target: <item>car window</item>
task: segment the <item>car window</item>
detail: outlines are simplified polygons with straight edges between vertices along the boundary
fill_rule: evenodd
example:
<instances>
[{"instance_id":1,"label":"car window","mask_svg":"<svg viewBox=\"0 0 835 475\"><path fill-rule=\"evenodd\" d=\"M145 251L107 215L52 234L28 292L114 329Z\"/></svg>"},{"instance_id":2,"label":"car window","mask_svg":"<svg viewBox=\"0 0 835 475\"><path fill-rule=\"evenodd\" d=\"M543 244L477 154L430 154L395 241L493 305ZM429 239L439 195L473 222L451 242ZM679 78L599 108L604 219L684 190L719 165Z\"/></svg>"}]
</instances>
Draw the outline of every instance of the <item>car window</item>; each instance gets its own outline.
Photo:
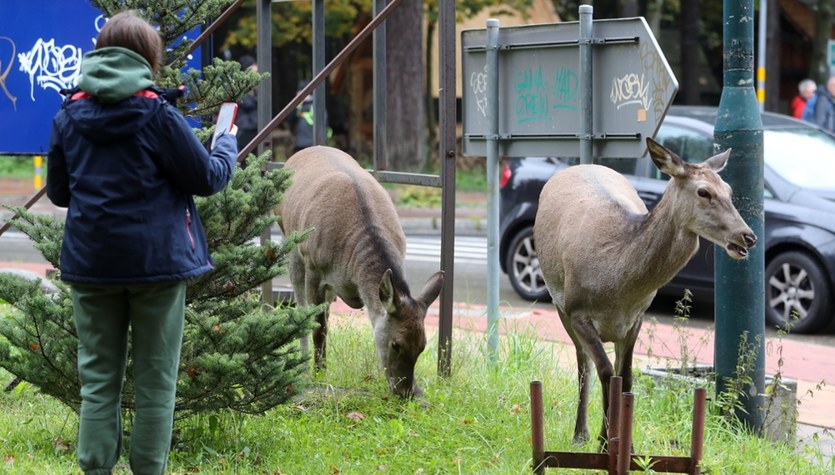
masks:
<instances>
[{"instance_id":1,"label":"car window","mask_svg":"<svg viewBox=\"0 0 835 475\"><path fill-rule=\"evenodd\" d=\"M637 158L596 158L595 163L606 166L615 170L622 174L628 174L630 175L635 174L635 167L637 162Z\"/></svg>"},{"instance_id":2,"label":"car window","mask_svg":"<svg viewBox=\"0 0 835 475\"><path fill-rule=\"evenodd\" d=\"M835 139L831 136L818 130L800 128L780 130L770 129L764 130L764 161L788 181L798 186L809 189L825 191L835 191Z\"/></svg>"},{"instance_id":3,"label":"car window","mask_svg":"<svg viewBox=\"0 0 835 475\"><path fill-rule=\"evenodd\" d=\"M656 140L661 144L678 155L683 159L691 163L699 163L714 155L713 148L713 140L696 131L673 125L662 125L656 136ZM667 180L670 177L663 173L659 170L655 169L655 178Z\"/></svg>"}]
</instances>

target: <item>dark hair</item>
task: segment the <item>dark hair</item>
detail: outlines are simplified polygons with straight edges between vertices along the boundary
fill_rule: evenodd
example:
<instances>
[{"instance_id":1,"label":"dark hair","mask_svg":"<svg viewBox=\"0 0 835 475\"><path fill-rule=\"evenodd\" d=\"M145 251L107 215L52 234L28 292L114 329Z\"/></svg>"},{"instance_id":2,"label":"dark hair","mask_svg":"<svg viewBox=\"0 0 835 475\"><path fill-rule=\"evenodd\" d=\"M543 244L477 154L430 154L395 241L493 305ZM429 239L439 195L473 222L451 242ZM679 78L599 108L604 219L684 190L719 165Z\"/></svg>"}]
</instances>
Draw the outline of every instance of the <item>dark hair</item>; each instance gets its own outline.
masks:
<instances>
[{"instance_id":1,"label":"dark hair","mask_svg":"<svg viewBox=\"0 0 835 475\"><path fill-rule=\"evenodd\" d=\"M136 11L128 10L119 13L110 18L99 33L96 42L96 49L106 47L122 47L132 50L147 60L154 72L158 71L162 60L163 44L159 33L146 20L139 16Z\"/></svg>"}]
</instances>

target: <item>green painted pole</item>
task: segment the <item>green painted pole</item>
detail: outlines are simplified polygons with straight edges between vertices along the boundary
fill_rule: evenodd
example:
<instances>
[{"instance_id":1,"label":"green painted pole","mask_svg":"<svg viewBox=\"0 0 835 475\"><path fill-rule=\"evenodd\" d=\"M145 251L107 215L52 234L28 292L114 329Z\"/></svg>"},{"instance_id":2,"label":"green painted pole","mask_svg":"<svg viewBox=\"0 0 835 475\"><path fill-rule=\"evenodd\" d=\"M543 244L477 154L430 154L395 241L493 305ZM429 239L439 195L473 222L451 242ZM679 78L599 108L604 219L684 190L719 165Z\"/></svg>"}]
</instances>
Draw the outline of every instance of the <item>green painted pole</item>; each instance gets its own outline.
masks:
<instances>
[{"instance_id":1,"label":"green painted pole","mask_svg":"<svg viewBox=\"0 0 835 475\"><path fill-rule=\"evenodd\" d=\"M734 190L734 202L742 217L762 242L763 236L763 140L762 125L754 82L754 16L753 0L724 0L723 89L714 134L720 150L733 148L728 164L722 175ZM746 381L740 403L744 404L744 411L735 411L736 416L754 432L762 433L762 406L765 374L764 333L764 253L762 243L751 248L747 260L733 261L720 247L715 250L715 312L716 316L715 365L717 376L717 395L735 387L730 381ZM745 346L742 353L752 357L749 365L739 366L742 342Z\"/></svg>"}]
</instances>

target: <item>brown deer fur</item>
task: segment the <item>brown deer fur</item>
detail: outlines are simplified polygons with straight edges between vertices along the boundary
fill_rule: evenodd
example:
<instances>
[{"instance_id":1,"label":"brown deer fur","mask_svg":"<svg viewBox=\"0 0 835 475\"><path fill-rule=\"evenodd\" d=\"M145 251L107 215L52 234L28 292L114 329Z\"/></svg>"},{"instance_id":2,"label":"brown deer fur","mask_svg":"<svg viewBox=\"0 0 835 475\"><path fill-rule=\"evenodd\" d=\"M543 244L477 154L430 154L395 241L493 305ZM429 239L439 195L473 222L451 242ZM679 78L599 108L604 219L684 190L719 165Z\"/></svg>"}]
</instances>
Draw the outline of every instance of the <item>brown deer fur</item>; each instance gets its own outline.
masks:
<instances>
[{"instance_id":1,"label":"brown deer fur","mask_svg":"<svg viewBox=\"0 0 835 475\"><path fill-rule=\"evenodd\" d=\"M743 259L757 239L733 205L730 186L717 175L726 165L731 150L712 157L700 164L689 164L651 139L647 139L650 156L659 169L672 177L662 197L650 213L630 182L620 174L606 167L595 165L581 165L570 167L554 175L542 190L534 228L534 237L542 273L561 320L575 346L578 364L579 400L573 438L578 443L588 440L587 417L592 361L602 385L604 419L600 435L601 442L606 441L609 386L610 377L617 374L623 378L623 392L631 391L633 349L641 326L643 315L660 287L670 281L696 253L699 235L721 246L734 259ZM616 359L614 368L604 349L603 342L614 342Z\"/></svg>"},{"instance_id":2,"label":"brown deer fur","mask_svg":"<svg viewBox=\"0 0 835 475\"><path fill-rule=\"evenodd\" d=\"M300 305L315 305L333 301L337 296L354 309L365 308L372 325L377 354L392 391L399 396L410 396L420 391L414 380L414 364L426 345L424 322L427 309L440 292L443 278L441 271L430 277L420 295L412 297L403 273L406 239L391 199L381 185L348 154L330 147L316 146L299 151L287 160L285 167L293 171L293 184L285 193L279 209L281 230L285 233L299 232L313 228L312 234L292 252L289 261L289 271L296 298ZM316 317L320 326L313 332L315 364L321 369L325 365L328 310Z\"/></svg>"}]
</instances>

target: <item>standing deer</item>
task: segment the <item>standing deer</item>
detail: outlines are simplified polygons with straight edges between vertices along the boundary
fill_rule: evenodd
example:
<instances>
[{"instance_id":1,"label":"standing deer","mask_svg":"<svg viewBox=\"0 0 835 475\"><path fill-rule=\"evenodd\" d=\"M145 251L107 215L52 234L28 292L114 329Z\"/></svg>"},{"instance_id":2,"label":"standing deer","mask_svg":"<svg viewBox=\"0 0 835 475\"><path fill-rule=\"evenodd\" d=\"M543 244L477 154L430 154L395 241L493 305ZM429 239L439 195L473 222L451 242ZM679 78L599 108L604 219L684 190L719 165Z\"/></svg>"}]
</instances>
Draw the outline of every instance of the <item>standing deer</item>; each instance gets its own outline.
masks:
<instances>
[{"instance_id":1,"label":"standing deer","mask_svg":"<svg viewBox=\"0 0 835 475\"><path fill-rule=\"evenodd\" d=\"M534 237L542 273L561 320L575 347L578 367L579 397L573 441L580 443L588 440L587 415L590 389L591 361L595 366L602 386L603 406L603 423L600 435L602 445L606 442L610 376L622 376L624 393L631 391L633 350L645 312L659 288L669 282L697 251L701 236L723 247L732 259L744 259L757 239L733 205L731 187L717 175L726 166L730 149L699 164L690 164L648 137L647 144L652 160L659 169L672 177L660 201L650 213L627 178L606 167L597 165L580 165L567 168L551 177L542 190L534 228ZM614 369L604 349L603 342L614 342L616 360Z\"/></svg>"},{"instance_id":2,"label":"standing deer","mask_svg":"<svg viewBox=\"0 0 835 475\"><path fill-rule=\"evenodd\" d=\"M393 393L404 398L420 394L420 389L414 382L414 366L426 343L424 321L427 309L439 294L444 275L440 271L430 277L418 298L412 297L403 273L406 239L391 199L383 187L348 154L330 147L316 146L299 151L287 160L285 167L293 171L293 184L285 193L279 210L281 230L284 234L313 228L312 234L289 255L289 272L296 299L303 306L332 302L337 296L354 309L365 307L372 325L377 354ZM314 360L317 369L325 366L328 309L316 317L319 325L313 332Z\"/></svg>"}]
</instances>

